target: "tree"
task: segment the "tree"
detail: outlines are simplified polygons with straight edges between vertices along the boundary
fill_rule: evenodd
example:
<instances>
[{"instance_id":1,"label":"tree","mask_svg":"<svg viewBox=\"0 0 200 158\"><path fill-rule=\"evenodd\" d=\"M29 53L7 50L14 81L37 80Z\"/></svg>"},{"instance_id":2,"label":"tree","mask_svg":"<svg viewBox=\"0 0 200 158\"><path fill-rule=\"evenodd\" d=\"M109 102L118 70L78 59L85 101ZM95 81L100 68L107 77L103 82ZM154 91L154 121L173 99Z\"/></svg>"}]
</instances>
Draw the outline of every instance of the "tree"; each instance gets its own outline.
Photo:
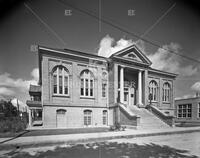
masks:
<instances>
[{"instance_id":1,"label":"tree","mask_svg":"<svg viewBox=\"0 0 200 158\"><path fill-rule=\"evenodd\" d=\"M3 112L5 117L16 117L17 115L17 108L10 102L12 101L4 101L3 105L4 107L3 108Z\"/></svg>"}]
</instances>

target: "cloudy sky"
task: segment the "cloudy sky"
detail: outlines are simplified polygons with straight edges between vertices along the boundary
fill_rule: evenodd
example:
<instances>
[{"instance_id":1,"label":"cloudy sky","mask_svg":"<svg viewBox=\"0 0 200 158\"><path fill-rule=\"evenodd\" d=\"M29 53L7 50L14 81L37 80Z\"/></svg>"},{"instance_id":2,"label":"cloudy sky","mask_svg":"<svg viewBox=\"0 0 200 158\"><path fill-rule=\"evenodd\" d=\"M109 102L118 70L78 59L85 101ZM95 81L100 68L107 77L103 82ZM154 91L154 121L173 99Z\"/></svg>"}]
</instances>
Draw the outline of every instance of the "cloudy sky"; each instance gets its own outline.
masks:
<instances>
[{"instance_id":1,"label":"cloudy sky","mask_svg":"<svg viewBox=\"0 0 200 158\"><path fill-rule=\"evenodd\" d=\"M166 49L172 50L180 54L187 56L196 60L200 60L200 13L194 0L190 2L175 0L81 0L66 0L65 2L69 3L78 8L89 11L96 14L99 18L101 17L129 32L131 32L163 47L165 50L151 45L150 43L142 41L132 35L119 30L111 26L80 12L73 8L62 3L61 0L43 0L25 1L18 3L13 0L8 0L6 4L1 4L0 35L0 97L16 97L25 102L28 98L28 88L30 83L36 84L38 77L38 67L37 54L30 49L37 45L41 45L54 48L67 48L107 56L131 44L137 44L152 61L153 63L152 67L163 70L180 74L176 82L176 97L185 97L193 95L196 90L200 89L200 63L185 59L167 52ZM133 12L132 16L127 14ZM67 14L69 11L71 14Z\"/></svg>"}]
</instances>

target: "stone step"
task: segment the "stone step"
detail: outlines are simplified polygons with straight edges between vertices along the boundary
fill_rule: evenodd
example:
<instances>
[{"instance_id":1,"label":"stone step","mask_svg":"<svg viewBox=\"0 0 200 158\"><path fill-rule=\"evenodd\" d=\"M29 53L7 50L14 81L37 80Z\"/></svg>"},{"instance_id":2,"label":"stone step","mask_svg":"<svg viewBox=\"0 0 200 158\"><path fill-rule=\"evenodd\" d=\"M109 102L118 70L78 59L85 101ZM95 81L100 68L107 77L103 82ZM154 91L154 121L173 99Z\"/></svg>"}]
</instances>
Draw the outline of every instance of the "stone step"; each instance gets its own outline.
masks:
<instances>
[{"instance_id":1,"label":"stone step","mask_svg":"<svg viewBox=\"0 0 200 158\"><path fill-rule=\"evenodd\" d=\"M142 108L133 107L129 109L135 114L139 116L140 116L140 122L137 128L140 129L149 129L170 128L170 126L169 126L159 118L152 113L150 112L146 109Z\"/></svg>"}]
</instances>

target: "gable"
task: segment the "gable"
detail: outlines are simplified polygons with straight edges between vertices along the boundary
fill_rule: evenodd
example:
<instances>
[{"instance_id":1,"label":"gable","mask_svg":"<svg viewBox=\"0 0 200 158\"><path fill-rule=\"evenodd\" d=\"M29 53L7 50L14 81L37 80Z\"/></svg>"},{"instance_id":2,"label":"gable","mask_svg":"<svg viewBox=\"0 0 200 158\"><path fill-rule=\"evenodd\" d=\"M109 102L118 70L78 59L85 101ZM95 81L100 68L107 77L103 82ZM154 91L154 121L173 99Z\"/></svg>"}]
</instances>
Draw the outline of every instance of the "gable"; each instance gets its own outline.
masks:
<instances>
[{"instance_id":1,"label":"gable","mask_svg":"<svg viewBox=\"0 0 200 158\"><path fill-rule=\"evenodd\" d=\"M144 54L136 45L131 45L133 46L128 47L113 54L111 57L112 59L112 57L117 58L121 60L125 60L126 62L126 60L130 62L134 62L147 65L151 65L152 64L151 62Z\"/></svg>"},{"instance_id":2,"label":"gable","mask_svg":"<svg viewBox=\"0 0 200 158\"><path fill-rule=\"evenodd\" d=\"M142 62L142 61L138 56L137 54L136 56L136 53L132 51L128 53L127 53L123 56L121 57L128 58L129 59L138 61Z\"/></svg>"}]
</instances>

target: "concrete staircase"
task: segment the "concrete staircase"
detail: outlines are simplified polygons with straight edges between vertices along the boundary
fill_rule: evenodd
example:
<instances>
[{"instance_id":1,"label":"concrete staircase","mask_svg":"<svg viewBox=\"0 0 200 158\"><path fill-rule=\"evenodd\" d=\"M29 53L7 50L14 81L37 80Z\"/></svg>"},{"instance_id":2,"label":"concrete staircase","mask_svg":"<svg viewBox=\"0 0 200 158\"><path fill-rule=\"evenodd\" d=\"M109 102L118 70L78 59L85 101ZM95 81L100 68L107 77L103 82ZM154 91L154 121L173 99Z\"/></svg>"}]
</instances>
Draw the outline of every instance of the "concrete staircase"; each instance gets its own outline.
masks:
<instances>
[{"instance_id":1,"label":"concrete staircase","mask_svg":"<svg viewBox=\"0 0 200 158\"><path fill-rule=\"evenodd\" d=\"M155 115L146 109L144 108L137 108L136 106L132 106L131 108L130 106L130 110L135 114L138 116L140 116L140 122L138 126L136 127L139 129L156 129L171 128L169 125L164 122L159 118Z\"/></svg>"}]
</instances>

